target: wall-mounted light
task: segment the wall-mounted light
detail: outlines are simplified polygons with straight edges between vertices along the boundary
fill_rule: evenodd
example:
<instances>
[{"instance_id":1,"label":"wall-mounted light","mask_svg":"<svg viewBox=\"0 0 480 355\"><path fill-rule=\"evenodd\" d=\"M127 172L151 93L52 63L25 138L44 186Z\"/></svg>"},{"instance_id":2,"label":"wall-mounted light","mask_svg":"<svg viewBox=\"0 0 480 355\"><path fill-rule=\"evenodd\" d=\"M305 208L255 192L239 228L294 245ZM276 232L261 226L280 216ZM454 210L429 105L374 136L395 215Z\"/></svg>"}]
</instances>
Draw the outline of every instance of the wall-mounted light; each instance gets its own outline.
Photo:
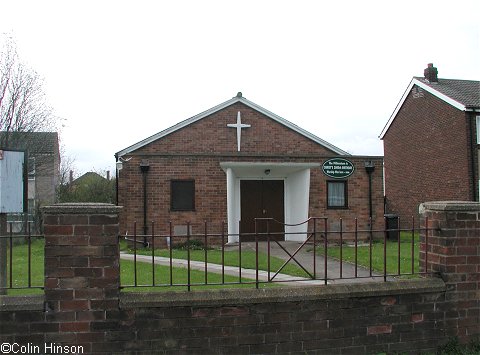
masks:
<instances>
[{"instance_id":1,"label":"wall-mounted light","mask_svg":"<svg viewBox=\"0 0 480 355\"><path fill-rule=\"evenodd\" d=\"M264 171L265 175L270 175L271 170L269 169L267 169Z\"/></svg>"},{"instance_id":2,"label":"wall-mounted light","mask_svg":"<svg viewBox=\"0 0 480 355\"><path fill-rule=\"evenodd\" d=\"M119 171L123 169L123 163L125 163L132 159L132 157L131 157L127 159L126 159L122 157L118 157L118 159L116 163L116 167L117 171Z\"/></svg>"}]
</instances>

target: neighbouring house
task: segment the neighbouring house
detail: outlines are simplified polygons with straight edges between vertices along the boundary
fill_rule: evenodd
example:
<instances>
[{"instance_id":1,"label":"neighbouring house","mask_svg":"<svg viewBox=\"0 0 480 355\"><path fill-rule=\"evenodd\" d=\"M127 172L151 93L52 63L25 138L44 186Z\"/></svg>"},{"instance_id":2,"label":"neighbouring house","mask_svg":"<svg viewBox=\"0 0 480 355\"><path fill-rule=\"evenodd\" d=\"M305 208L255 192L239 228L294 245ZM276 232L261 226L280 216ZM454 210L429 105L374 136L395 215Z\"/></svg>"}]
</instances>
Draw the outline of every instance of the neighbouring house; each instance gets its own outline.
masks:
<instances>
[{"instance_id":1,"label":"neighbouring house","mask_svg":"<svg viewBox=\"0 0 480 355\"><path fill-rule=\"evenodd\" d=\"M28 159L28 214L31 221L39 222L39 207L55 203L57 200L56 193L59 182L59 176L60 158L58 136L58 132L0 132L0 149L22 150L26 152ZM21 228L21 218L11 215L10 220L18 224L17 229Z\"/></svg>"},{"instance_id":2,"label":"neighbouring house","mask_svg":"<svg viewBox=\"0 0 480 355\"><path fill-rule=\"evenodd\" d=\"M93 171L88 172L73 180L73 171L70 171L69 181L65 184L61 185L59 191L59 202L86 202L109 203L115 203L116 191L115 181L110 179L110 172L106 171L105 176Z\"/></svg>"},{"instance_id":3,"label":"neighbouring house","mask_svg":"<svg viewBox=\"0 0 480 355\"><path fill-rule=\"evenodd\" d=\"M383 196L383 157L351 155L333 145L249 100L238 93L235 97L139 142L116 153L117 164L118 204L123 206L120 219L120 231L131 233L136 220L139 233L151 233L150 224L153 220L156 224L155 233L169 233L168 221L179 227L174 233L185 233L187 221L191 223L191 233L202 233L205 220L218 231L223 220L228 224L228 242L238 242L238 233L253 233L255 229L254 217L273 218L282 223L271 225L271 233L286 234L285 238L291 240L306 240L307 225L294 226L312 217L329 217L329 230L338 231L341 217L345 222L344 228L353 229L354 217L358 218L358 228L368 229L372 218L372 228L382 228L384 211Z\"/></svg>"},{"instance_id":4,"label":"neighbouring house","mask_svg":"<svg viewBox=\"0 0 480 355\"><path fill-rule=\"evenodd\" d=\"M419 204L426 201L443 200L479 201L480 97L480 81L449 79L438 78L438 70L432 64L428 64L423 77L413 77L401 99L380 135L384 145L386 209L390 213L398 214L404 223L417 215Z\"/></svg>"}]
</instances>

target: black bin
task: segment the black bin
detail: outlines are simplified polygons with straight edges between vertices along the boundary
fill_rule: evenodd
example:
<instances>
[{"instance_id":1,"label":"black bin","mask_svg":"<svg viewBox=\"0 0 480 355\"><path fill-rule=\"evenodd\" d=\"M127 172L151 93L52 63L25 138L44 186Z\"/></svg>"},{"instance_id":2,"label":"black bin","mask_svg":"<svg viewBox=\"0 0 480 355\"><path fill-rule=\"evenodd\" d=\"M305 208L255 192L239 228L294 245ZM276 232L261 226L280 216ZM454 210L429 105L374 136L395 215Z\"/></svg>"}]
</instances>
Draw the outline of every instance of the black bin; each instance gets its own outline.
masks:
<instances>
[{"instance_id":1,"label":"black bin","mask_svg":"<svg viewBox=\"0 0 480 355\"><path fill-rule=\"evenodd\" d=\"M397 241L398 241L400 235L399 226L399 216L395 214L386 214L384 215L385 219L385 226L388 240Z\"/></svg>"}]
</instances>

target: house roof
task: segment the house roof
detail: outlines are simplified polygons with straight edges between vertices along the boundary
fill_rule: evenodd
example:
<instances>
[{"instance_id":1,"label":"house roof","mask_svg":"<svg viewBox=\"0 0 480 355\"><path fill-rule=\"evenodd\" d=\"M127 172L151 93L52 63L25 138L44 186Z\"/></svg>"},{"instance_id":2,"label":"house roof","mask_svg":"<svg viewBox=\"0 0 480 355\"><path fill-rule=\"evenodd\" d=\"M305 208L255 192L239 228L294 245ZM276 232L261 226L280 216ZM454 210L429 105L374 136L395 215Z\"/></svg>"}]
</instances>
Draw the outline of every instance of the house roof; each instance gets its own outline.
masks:
<instances>
[{"instance_id":1,"label":"house roof","mask_svg":"<svg viewBox=\"0 0 480 355\"><path fill-rule=\"evenodd\" d=\"M116 156L119 157L132 152L159 139L164 137L189 125L238 102L242 103L251 108L263 114L277 122L287 127L326 148L340 155L350 155L350 154L331 144L309 132L283 118L248 100L239 93L235 97L181 122L145 139L122 150L116 153Z\"/></svg>"},{"instance_id":2,"label":"house roof","mask_svg":"<svg viewBox=\"0 0 480 355\"><path fill-rule=\"evenodd\" d=\"M24 150L28 149L32 154L48 154L57 153L59 149L58 142L58 132L9 132L9 133L2 131L0 134L0 148L5 149L9 148L14 149Z\"/></svg>"},{"instance_id":3,"label":"house roof","mask_svg":"<svg viewBox=\"0 0 480 355\"><path fill-rule=\"evenodd\" d=\"M90 172L92 171L88 172L87 172L72 181L72 184L76 185L80 184L85 180L107 180L106 178L95 172Z\"/></svg>"},{"instance_id":4,"label":"house roof","mask_svg":"<svg viewBox=\"0 0 480 355\"><path fill-rule=\"evenodd\" d=\"M388 130L410 92L415 85L462 111L470 111L480 109L480 81L449 79L443 79L439 78L437 82L430 82L424 78L420 77L413 77L410 83L387 123L383 129L379 137L382 139Z\"/></svg>"},{"instance_id":5,"label":"house roof","mask_svg":"<svg viewBox=\"0 0 480 355\"><path fill-rule=\"evenodd\" d=\"M434 90L454 100L464 106L466 109L471 108L480 108L480 81L449 79L438 79L438 82L434 82L432 83L425 79L420 77L413 77L417 80Z\"/></svg>"}]
</instances>

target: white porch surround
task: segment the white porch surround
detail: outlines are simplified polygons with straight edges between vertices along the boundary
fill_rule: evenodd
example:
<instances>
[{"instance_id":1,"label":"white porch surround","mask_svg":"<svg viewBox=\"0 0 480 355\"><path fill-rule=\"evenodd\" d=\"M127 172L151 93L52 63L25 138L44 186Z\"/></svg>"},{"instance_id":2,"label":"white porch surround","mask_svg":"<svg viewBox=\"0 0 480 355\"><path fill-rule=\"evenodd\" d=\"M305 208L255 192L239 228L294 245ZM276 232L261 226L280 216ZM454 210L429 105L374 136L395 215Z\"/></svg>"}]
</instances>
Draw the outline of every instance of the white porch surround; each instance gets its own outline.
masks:
<instances>
[{"instance_id":1,"label":"white porch surround","mask_svg":"<svg viewBox=\"0 0 480 355\"><path fill-rule=\"evenodd\" d=\"M292 163L250 162L221 162L220 166L226 172L227 195L228 244L238 242L239 222L241 219L240 180L260 180L265 179L284 180L285 184L284 192L285 210L285 224L297 224L307 220L309 211L310 168L320 167L320 163ZM307 239L307 224L303 224L298 226L286 226L285 230L286 234L286 240L301 241Z\"/></svg>"}]
</instances>

